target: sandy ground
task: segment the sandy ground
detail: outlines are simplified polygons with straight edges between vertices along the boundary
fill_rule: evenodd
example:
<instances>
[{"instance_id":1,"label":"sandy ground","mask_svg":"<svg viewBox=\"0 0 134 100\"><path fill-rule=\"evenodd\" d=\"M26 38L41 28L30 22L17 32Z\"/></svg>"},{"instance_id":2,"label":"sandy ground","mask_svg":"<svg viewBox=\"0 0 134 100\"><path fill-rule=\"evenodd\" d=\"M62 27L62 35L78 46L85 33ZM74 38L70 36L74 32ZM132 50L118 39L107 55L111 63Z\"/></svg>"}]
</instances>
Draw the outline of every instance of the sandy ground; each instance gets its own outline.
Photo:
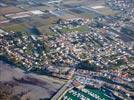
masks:
<instances>
[{"instance_id":1,"label":"sandy ground","mask_svg":"<svg viewBox=\"0 0 134 100\"><path fill-rule=\"evenodd\" d=\"M39 100L41 98L49 98L57 92L57 90L63 85L62 81L60 84L59 81L55 81L55 80L45 76L37 75L33 73L27 74L22 70L18 68L14 68L14 67L4 63L1 60L0 62L0 82L7 83L11 84L14 92L12 93L15 95L20 95L21 93L21 100L26 100L28 98L31 100Z\"/></svg>"}]
</instances>

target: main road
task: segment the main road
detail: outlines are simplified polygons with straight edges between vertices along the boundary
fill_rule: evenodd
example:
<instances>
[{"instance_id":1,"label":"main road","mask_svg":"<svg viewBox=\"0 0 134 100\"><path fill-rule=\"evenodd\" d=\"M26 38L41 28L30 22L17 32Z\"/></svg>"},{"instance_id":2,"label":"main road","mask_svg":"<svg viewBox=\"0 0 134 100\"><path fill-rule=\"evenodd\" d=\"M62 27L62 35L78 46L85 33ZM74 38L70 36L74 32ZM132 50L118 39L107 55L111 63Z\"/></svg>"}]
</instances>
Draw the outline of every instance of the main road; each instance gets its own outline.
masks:
<instances>
[{"instance_id":1,"label":"main road","mask_svg":"<svg viewBox=\"0 0 134 100\"><path fill-rule=\"evenodd\" d=\"M62 94L68 89L71 82L71 80L69 80L57 93L50 99L53 100L58 100L59 98L59 96L60 98Z\"/></svg>"}]
</instances>

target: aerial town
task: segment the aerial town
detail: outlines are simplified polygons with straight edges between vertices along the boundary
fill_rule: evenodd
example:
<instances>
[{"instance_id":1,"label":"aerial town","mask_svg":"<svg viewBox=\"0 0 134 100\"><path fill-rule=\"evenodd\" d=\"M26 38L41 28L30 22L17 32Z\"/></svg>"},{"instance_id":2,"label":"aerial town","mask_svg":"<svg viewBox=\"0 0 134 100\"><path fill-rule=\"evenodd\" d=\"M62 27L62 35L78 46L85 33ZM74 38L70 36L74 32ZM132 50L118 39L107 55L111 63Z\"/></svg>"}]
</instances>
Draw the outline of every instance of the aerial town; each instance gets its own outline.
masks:
<instances>
[{"instance_id":1,"label":"aerial town","mask_svg":"<svg viewBox=\"0 0 134 100\"><path fill-rule=\"evenodd\" d=\"M12 0L0 0L0 100L134 100L134 0Z\"/></svg>"}]
</instances>

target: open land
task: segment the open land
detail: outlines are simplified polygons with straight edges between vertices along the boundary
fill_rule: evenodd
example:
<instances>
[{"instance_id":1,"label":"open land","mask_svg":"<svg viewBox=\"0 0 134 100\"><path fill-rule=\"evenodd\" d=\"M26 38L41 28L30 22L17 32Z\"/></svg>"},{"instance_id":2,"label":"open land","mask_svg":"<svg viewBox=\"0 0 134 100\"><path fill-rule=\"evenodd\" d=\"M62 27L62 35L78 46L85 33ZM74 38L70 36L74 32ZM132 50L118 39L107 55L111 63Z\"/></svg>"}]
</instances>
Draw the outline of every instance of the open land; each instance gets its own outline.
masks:
<instances>
[{"instance_id":1,"label":"open land","mask_svg":"<svg viewBox=\"0 0 134 100\"><path fill-rule=\"evenodd\" d=\"M63 82L55 81L54 79L48 78L47 77L34 74L27 74L22 70L18 68L15 68L15 67L8 64L3 63L5 62L0 61L0 83L1 85L6 84L10 86L8 87L10 87L13 92L14 90L13 94L9 94L13 97L17 96L23 100L29 99L32 100L37 100L41 98L49 98L56 93L56 92L63 84ZM4 93L4 91L7 91L5 90L9 88L4 87L6 88L2 91L1 89L0 91ZM1 96L0 98L2 100L3 100ZM24 95L21 95L22 94Z\"/></svg>"}]
</instances>

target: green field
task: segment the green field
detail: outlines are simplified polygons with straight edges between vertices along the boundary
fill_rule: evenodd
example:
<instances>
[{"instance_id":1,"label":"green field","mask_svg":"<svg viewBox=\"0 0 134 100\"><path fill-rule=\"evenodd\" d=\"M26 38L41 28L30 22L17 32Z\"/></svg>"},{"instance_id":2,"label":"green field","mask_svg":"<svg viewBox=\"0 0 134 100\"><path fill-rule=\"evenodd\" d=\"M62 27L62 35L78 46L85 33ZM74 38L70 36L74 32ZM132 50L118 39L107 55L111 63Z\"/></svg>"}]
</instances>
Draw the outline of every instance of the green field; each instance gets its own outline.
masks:
<instances>
[{"instance_id":1,"label":"green field","mask_svg":"<svg viewBox=\"0 0 134 100\"><path fill-rule=\"evenodd\" d=\"M86 88L80 90L76 88L72 88L74 89L68 91L61 99L62 100L111 100L113 99L109 97L105 92L98 89L88 87L84 87Z\"/></svg>"},{"instance_id":2,"label":"green field","mask_svg":"<svg viewBox=\"0 0 134 100\"><path fill-rule=\"evenodd\" d=\"M16 32L21 32L25 30L30 26L24 23L20 23L22 24L14 24L6 26L4 26L1 28L9 32L11 31Z\"/></svg>"},{"instance_id":3,"label":"green field","mask_svg":"<svg viewBox=\"0 0 134 100\"><path fill-rule=\"evenodd\" d=\"M79 32L87 32L88 31L88 27L86 26L79 26L81 27L71 29L65 28L64 28L60 30L58 30L62 33L74 32L78 31Z\"/></svg>"}]
</instances>

